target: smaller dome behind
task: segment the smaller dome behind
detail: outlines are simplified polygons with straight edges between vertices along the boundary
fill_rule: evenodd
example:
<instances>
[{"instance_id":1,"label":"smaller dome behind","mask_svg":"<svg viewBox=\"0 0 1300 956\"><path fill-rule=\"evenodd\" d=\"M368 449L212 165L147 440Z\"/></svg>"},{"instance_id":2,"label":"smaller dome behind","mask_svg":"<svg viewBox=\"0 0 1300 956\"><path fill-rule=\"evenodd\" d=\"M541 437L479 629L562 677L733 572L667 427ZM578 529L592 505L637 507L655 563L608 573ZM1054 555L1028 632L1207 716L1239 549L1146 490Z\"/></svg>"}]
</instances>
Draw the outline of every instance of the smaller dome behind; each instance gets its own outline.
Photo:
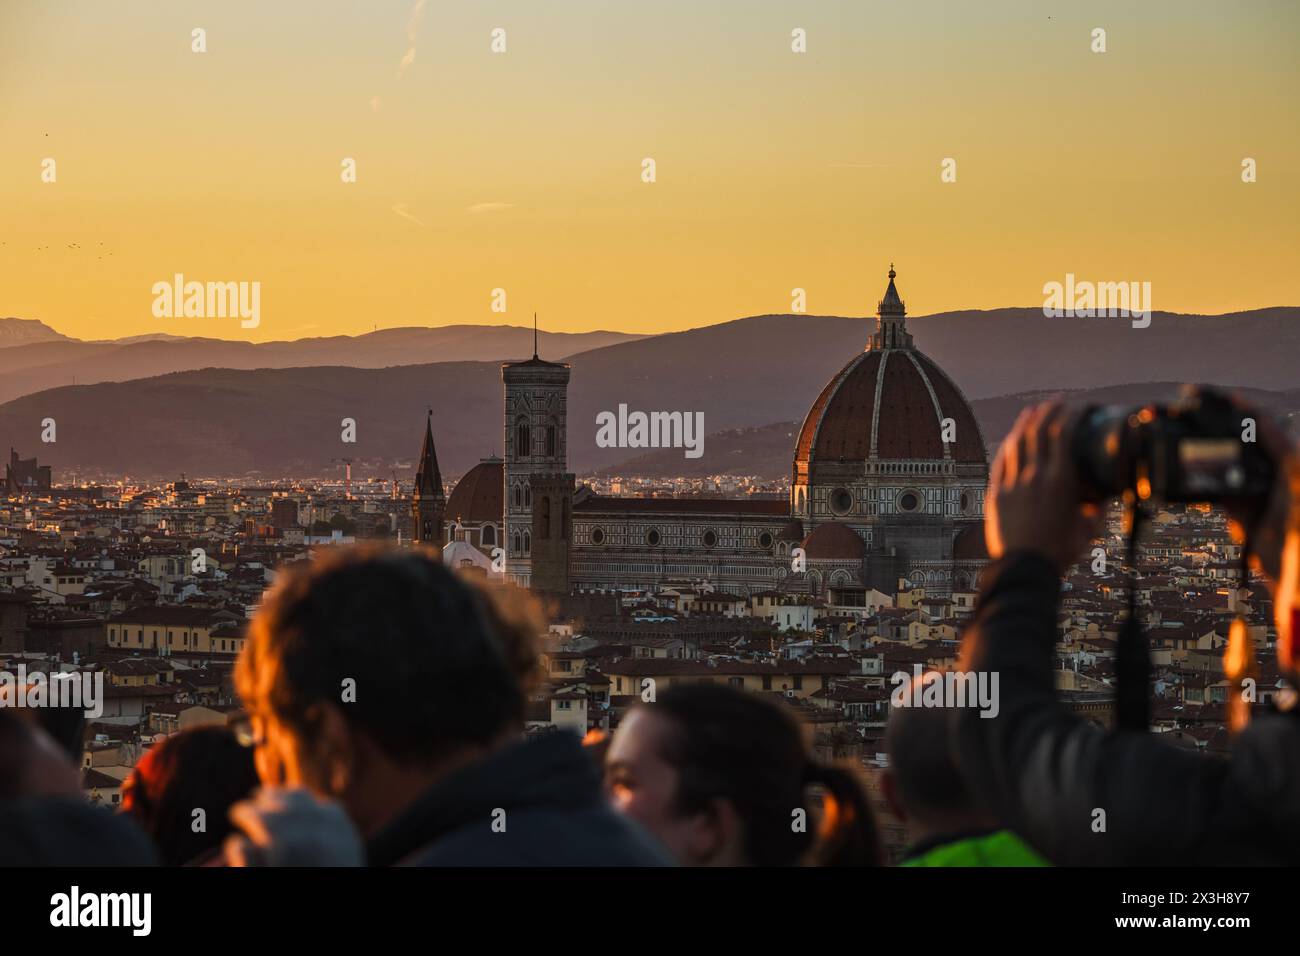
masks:
<instances>
[{"instance_id":1,"label":"smaller dome behind","mask_svg":"<svg viewBox=\"0 0 1300 956\"><path fill-rule=\"evenodd\" d=\"M482 461L463 476L456 485L448 499L445 514L449 522L458 520L469 525L478 525L488 521L498 525L503 521L504 466L500 458L489 458Z\"/></svg>"}]
</instances>

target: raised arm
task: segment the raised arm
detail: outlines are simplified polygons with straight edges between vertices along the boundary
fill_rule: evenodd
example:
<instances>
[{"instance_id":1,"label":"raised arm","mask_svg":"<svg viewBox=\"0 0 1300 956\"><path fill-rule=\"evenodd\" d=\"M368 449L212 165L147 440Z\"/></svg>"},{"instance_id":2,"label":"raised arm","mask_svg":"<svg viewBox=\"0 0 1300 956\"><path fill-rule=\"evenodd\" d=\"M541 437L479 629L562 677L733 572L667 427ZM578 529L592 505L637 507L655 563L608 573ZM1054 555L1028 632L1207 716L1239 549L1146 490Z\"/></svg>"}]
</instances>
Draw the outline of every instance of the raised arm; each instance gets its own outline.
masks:
<instances>
[{"instance_id":1,"label":"raised arm","mask_svg":"<svg viewBox=\"0 0 1300 956\"><path fill-rule=\"evenodd\" d=\"M1109 733L1068 711L1055 697L1053 677L1060 577L1090 538L1098 516L1080 507L1066 439L1071 424L1060 405L1044 405L1023 414L999 452L993 468L986 519L986 537L993 563L985 573L979 607L965 638L962 669L997 673L1000 701L997 717L983 717L974 709L954 711L956 755L973 791L1004 821L1058 864L1190 862L1213 819L1227 764L1177 750L1144 733Z\"/></svg>"}]
</instances>

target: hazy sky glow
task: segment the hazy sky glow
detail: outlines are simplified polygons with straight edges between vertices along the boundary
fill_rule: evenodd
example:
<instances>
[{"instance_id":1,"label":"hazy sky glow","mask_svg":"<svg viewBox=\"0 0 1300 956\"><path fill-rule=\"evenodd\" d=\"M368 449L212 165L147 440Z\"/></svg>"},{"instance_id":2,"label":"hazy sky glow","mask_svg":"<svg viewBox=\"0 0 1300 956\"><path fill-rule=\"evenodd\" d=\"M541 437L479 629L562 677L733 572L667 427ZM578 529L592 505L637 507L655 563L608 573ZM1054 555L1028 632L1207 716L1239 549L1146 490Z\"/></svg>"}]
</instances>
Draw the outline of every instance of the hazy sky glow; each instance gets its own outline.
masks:
<instances>
[{"instance_id":1,"label":"hazy sky glow","mask_svg":"<svg viewBox=\"0 0 1300 956\"><path fill-rule=\"evenodd\" d=\"M1151 282L1155 309L1203 313L1300 303L1296 266L1300 261L1300 5L1293 0L1068 2L1064 0L765 2L732 0L428 2L2 0L0 29L0 315L35 318L83 339L161 332L259 340L356 333L406 324L527 324L536 308L546 329L661 332L790 309L790 289L806 288L810 313L872 313L892 259L911 313L1043 303L1042 285L1072 272L1084 279ZM244 331L236 319L154 319L150 286L180 271L191 280L261 281L261 326ZM507 289L508 314L489 311L493 288ZM792 28L807 30L808 54L790 52ZM342 158L357 159L358 183L340 182ZM1108 53L1090 52L1092 28L1106 28ZM957 159L957 183L939 181L942 158ZM1242 158L1258 161L1258 183L1241 183ZM506 28L508 52L489 51L492 28ZM207 53L190 52L192 28L207 29ZM40 182L42 158L57 160L57 183ZM656 159L658 182L641 182L641 158Z\"/></svg>"}]
</instances>

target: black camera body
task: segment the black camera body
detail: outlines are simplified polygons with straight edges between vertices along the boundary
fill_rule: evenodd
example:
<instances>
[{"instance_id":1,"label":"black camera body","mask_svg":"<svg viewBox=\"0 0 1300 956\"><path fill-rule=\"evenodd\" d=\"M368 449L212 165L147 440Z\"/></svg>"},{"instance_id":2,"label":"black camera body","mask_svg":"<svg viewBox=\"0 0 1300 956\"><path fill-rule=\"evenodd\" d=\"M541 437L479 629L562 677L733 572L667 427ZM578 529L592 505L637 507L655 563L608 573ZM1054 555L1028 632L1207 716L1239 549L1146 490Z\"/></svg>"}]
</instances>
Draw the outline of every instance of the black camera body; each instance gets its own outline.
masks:
<instances>
[{"instance_id":1,"label":"black camera body","mask_svg":"<svg viewBox=\"0 0 1300 956\"><path fill-rule=\"evenodd\" d=\"M1253 415L1219 392L1199 386L1188 389L1178 401L1168 405L1154 404L1138 408L1094 405L1084 410L1072 437L1071 450L1080 479L1082 500L1098 503L1131 491L1141 500L1153 498L1167 502L1202 503L1249 502L1261 509L1270 491L1278 465L1260 442L1255 441L1247 419Z\"/></svg>"}]
</instances>

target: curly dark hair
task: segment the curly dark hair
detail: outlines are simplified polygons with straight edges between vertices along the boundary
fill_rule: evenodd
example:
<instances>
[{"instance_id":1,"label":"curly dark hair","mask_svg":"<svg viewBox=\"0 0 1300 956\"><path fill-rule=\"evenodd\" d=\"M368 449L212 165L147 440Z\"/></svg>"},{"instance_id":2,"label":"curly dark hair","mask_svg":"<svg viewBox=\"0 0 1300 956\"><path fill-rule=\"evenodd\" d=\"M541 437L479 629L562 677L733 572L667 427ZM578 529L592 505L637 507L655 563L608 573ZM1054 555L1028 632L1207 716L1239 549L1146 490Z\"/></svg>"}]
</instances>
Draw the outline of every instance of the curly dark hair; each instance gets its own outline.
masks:
<instances>
[{"instance_id":1,"label":"curly dark hair","mask_svg":"<svg viewBox=\"0 0 1300 956\"><path fill-rule=\"evenodd\" d=\"M448 569L434 552L358 547L330 549L315 560L283 571L250 626L249 639L236 667L236 684L243 699L263 703L277 718L301 732L311 732L309 714L315 705L339 702L346 679L354 681L357 695L344 706L342 715L396 761L435 760L468 744L485 745L522 720L526 696L538 674L537 640L545 626L525 591L471 582Z\"/></svg>"}]
</instances>

